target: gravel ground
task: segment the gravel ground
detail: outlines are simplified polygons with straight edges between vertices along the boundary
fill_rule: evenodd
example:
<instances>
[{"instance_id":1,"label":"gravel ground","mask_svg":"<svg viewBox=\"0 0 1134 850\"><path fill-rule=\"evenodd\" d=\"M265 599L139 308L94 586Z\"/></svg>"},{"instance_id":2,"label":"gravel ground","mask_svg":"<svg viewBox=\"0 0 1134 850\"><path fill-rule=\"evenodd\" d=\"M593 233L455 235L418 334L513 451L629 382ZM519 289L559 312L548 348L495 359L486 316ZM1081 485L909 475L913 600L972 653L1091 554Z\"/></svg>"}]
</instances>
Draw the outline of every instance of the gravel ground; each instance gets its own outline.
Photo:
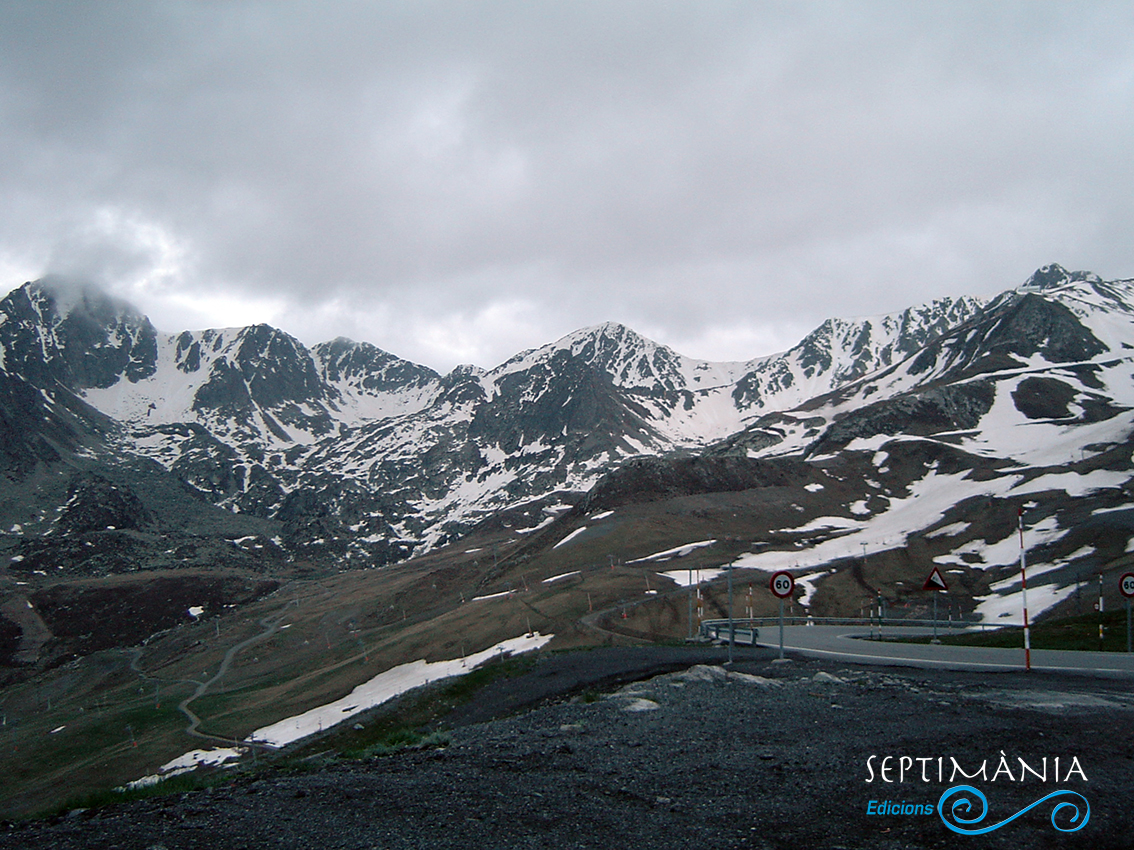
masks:
<instances>
[{"instance_id":1,"label":"gravel ground","mask_svg":"<svg viewBox=\"0 0 1134 850\"><path fill-rule=\"evenodd\" d=\"M187 850L191 848L344 848L753 848L1090 847L1094 850L1134 847L1134 748L1127 733L1134 719L1130 682L1032 673L974 674L832 665L798 659L779 664L764 650L743 651L726 671L722 651L613 649L546 658L523 678L496 685L456 716L449 746L333 765L302 773L270 772L202 791L0 827L0 848ZM943 792L961 783L974 785L987 796L989 815L970 829L993 825L1057 790L1077 791L1089 804L1089 820L1081 830L1060 833L1052 824L1053 811L1069 794L1041 804L1000 828L976 837L955 833L936 812ZM880 803L933 806L933 814L873 814ZM953 760L971 775L986 762L984 779L951 778ZM1039 772L1047 759L1047 782L1021 774L1020 757ZM882 780L884 757L893 781L907 756L903 782ZM493 720L483 718L536 703L521 713ZM1055 818L1066 829L1073 811L1063 808Z\"/></svg>"}]
</instances>

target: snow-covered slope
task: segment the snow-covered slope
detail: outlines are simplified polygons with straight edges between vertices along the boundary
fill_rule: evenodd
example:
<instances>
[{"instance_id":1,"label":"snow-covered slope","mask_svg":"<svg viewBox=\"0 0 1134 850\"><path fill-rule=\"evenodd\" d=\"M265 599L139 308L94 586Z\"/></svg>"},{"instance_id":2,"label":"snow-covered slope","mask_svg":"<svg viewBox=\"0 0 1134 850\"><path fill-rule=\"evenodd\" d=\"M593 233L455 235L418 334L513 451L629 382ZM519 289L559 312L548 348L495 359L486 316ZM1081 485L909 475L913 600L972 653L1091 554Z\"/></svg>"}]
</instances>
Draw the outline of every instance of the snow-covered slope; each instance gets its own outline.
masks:
<instances>
[{"instance_id":1,"label":"snow-covered slope","mask_svg":"<svg viewBox=\"0 0 1134 850\"><path fill-rule=\"evenodd\" d=\"M604 475L637 456L737 455L754 458L793 457L817 465L845 456L870 469L855 499L822 509L840 520L834 525L859 540L931 533L957 512L949 503L1044 492L1109 494L1099 510L1117 506L1130 458L1134 292L1130 281L1109 282L1052 266L986 304L974 298L943 299L892 315L852 320L830 319L789 351L744 362L716 363L688 358L615 323L582 329L548 345L519 354L490 370L462 366L444 377L366 344L340 339L307 349L288 335L267 326L161 334L133 309L87 288L64 289L52 281L29 284L0 301L0 349L6 376L86 416L104 414L104 451L106 464L127 456L149 458L208 504L274 523L280 545L294 557L321 563L368 565L398 561L458 536L494 511L578 499ZM933 536L938 557L982 558L974 532ZM825 495L816 482L800 512L801 527L816 520ZM986 543L997 552L1007 533Z\"/></svg>"},{"instance_id":2,"label":"snow-covered slope","mask_svg":"<svg viewBox=\"0 0 1134 850\"><path fill-rule=\"evenodd\" d=\"M440 392L440 377L434 371L398 358L368 343L360 343L340 337L332 341L316 345L311 351L321 378L337 397L331 406L339 420L353 426L367 422L420 411L428 407Z\"/></svg>"},{"instance_id":3,"label":"snow-covered slope","mask_svg":"<svg viewBox=\"0 0 1134 850\"><path fill-rule=\"evenodd\" d=\"M805 458L814 465L857 462L862 470L861 499L824 507L827 516L814 515L824 500L818 492L812 510L802 511L795 532L809 534L813 546L748 555L740 563L762 569L829 570L832 562L899 549L924 552L926 571L932 563L959 576L986 570L987 578L969 581L983 593L975 613L985 619L1009 624L1020 620L1019 540L1014 520L1020 509L1025 510L1026 545L1039 553L1029 581L1029 602L1033 616L1067 598L1081 577L1124 562L1134 538L1134 280L1104 282L1090 273L1070 273L1052 265L896 364L790 410L767 415L712 449L713 454L766 458Z\"/></svg>"}]
</instances>

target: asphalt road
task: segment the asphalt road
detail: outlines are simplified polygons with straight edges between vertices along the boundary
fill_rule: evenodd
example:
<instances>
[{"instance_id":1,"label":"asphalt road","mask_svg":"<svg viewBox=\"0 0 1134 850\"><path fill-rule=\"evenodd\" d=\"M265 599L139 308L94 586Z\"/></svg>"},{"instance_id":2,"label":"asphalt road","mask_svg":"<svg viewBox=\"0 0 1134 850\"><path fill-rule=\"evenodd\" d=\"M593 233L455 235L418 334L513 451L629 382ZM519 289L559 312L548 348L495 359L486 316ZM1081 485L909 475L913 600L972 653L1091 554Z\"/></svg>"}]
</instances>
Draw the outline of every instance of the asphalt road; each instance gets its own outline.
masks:
<instances>
[{"instance_id":1,"label":"asphalt road","mask_svg":"<svg viewBox=\"0 0 1134 850\"><path fill-rule=\"evenodd\" d=\"M1025 666L1024 648L1013 649L901 643L890 640L871 640L871 630L865 626L816 626L784 626L784 647L786 651L820 659L851 663L992 672L1023 670ZM1040 671L1121 677L1134 676L1134 654L1032 649L1031 668ZM924 636L932 632L927 628L885 626L882 633L886 638ZM760 628L760 646L779 647L779 626L765 626Z\"/></svg>"}]
</instances>

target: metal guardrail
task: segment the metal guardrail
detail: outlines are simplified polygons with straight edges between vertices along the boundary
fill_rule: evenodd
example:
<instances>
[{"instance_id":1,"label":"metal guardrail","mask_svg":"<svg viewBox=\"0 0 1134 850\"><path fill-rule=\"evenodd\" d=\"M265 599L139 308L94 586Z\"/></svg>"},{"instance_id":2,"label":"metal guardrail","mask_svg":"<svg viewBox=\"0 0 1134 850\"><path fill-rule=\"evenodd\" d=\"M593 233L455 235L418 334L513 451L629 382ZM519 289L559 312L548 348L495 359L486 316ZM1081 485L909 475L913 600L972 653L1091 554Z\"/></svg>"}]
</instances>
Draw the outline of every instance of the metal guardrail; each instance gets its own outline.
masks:
<instances>
[{"instance_id":1,"label":"metal guardrail","mask_svg":"<svg viewBox=\"0 0 1134 850\"><path fill-rule=\"evenodd\" d=\"M917 619L885 619L880 622L877 618L833 617L816 617L795 615L783 617L784 626L856 626L874 630L898 627L907 627L931 629L935 628L941 633L978 626L983 630L988 624L976 621ZM734 618L731 622L735 634L734 643L742 643L739 635L742 630L756 631L761 627L778 627L780 620L778 616L754 618ZM730 619L711 619L700 622L700 633L702 637L713 640L727 640L730 624ZM755 643L755 635L750 639Z\"/></svg>"},{"instance_id":2,"label":"metal guardrail","mask_svg":"<svg viewBox=\"0 0 1134 850\"><path fill-rule=\"evenodd\" d=\"M739 626L734 623L732 630L733 634L733 643L737 645L756 646L758 639L758 629L750 626ZM708 624L702 623L702 634L712 640L728 640L730 628L727 620L721 624L714 623Z\"/></svg>"}]
</instances>

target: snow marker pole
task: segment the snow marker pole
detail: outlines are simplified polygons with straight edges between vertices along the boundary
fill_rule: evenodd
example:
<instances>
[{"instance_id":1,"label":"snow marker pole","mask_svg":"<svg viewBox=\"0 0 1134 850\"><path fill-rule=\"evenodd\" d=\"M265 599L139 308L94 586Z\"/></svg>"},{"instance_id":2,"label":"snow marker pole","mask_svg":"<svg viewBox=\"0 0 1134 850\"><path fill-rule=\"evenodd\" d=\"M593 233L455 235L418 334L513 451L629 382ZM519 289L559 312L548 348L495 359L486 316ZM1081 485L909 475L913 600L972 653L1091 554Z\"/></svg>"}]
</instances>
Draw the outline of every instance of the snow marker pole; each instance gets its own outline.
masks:
<instances>
[{"instance_id":1,"label":"snow marker pole","mask_svg":"<svg viewBox=\"0 0 1134 850\"><path fill-rule=\"evenodd\" d=\"M1022 589L1022 599L1024 630L1025 668L1029 672L1031 668L1030 659L1030 634L1027 603L1026 564L1023 530L1023 506L1018 509L1018 522L1020 542L1020 558Z\"/></svg>"}]
</instances>

